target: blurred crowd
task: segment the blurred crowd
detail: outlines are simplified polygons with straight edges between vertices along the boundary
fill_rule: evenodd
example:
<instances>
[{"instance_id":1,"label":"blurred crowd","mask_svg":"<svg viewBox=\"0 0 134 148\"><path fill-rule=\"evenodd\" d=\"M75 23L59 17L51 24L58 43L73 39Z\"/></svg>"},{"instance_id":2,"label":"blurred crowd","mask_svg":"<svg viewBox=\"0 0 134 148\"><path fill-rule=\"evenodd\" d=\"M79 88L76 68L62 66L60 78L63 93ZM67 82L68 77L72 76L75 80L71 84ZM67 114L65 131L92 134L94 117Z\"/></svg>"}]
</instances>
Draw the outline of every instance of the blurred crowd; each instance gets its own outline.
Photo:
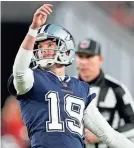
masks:
<instances>
[{"instance_id":1,"label":"blurred crowd","mask_svg":"<svg viewBox=\"0 0 134 148\"><path fill-rule=\"evenodd\" d=\"M20 107L19 108L19 103L15 97L13 96L9 96L6 100L5 104L2 110L1 128L1 136L2 148L28 148L29 144L29 138L28 140L27 130L23 123L21 116Z\"/></svg>"},{"instance_id":2,"label":"blurred crowd","mask_svg":"<svg viewBox=\"0 0 134 148\"><path fill-rule=\"evenodd\" d=\"M132 1L116 1L108 2L110 1L105 1L103 2L96 2L96 6L97 5L100 7L112 18L113 22L116 22L122 26L126 28L130 31L134 32L134 2Z\"/></svg>"}]
</instances>

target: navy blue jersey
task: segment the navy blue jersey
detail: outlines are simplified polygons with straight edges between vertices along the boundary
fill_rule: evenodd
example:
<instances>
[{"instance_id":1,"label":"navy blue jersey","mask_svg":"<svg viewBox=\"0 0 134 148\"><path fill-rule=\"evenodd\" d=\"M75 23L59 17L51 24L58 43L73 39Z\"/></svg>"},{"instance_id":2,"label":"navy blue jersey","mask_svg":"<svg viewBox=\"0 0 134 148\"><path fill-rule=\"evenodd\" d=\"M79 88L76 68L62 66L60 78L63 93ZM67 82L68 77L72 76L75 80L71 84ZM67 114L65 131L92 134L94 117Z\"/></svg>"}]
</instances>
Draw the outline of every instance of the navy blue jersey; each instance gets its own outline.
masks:
<instances>
[{"instance_id":1,"label":"navy blue jersey","mask_svg":"<svg viewBox=\"0 0 134 148\"><path fill-rule=\"evenodd\" d=\"M86 105L90 102L90 98L88 98L89 88L88 84L85 83L72 77L70 79L67 75L64 81L60 81L58 77L53 74L53 73L36 69L34 72L34 83L32 88L29 92L24 95L18 96L18 100L20 101L20 105L22 114L23 121L27 127L28 133L31 143L32 148L83 148L83 121L82 123L83 116L83 112Z\"/></svg>"}]
</instances>

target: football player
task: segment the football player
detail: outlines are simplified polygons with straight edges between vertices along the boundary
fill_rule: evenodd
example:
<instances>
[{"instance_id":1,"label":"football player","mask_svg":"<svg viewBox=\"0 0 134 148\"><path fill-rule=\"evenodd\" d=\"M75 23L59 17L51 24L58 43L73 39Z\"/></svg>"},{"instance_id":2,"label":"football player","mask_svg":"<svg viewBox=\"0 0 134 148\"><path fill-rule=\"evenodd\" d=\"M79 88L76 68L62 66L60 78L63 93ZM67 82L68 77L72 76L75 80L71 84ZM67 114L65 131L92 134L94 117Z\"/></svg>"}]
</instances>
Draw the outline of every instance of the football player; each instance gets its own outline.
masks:
<instances>
[{"instance_id":1,"label":"football player","mask_svg":"<svg viewBox=\"0 0 134 148\"><path fill-rule=\"evenodd\" d=\"M134 145L125 137L119 133L113 130L98 111L96 107L91 102L95 95L89 95L89 85L75 78L70 77L65 74L65 67L71 64L73 60L75 53L75 47L73 38L71 34L64 28L58 25L52 24L44 25L47 19L48 15L52 13L52 4L46 4L37 9L33 17L33 20L31 24L28 32L24 40L21 45L16 57L13 67L14 85L17 92L17 97L20 102L21 111L23 120L27 128L32 148L83 148L83 130L84 126L98 136L100 140L101 140L108 145L113 148L134 148ZM32 63L36 63L36 66L32 69L29 68L32 59Z\"/></svg>"}]
</instances>

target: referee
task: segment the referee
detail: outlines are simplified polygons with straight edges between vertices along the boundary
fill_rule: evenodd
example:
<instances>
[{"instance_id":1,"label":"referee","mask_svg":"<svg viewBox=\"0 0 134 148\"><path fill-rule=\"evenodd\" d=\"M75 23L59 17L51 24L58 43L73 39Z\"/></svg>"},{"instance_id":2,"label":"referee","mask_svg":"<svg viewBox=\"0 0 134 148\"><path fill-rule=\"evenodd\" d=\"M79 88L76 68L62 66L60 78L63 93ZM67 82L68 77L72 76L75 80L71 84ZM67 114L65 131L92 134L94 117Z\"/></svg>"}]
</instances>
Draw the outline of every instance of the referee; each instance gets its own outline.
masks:
<instances>
[{"instance_id":1,"label":"referee","mask_svg":"<svg viewBox=\"0 0 134 148\"><path fill-rule=\"evenodd\" d=\"M95 91L97 95L96 99L93 100L95 105L96 105L101 113L113 128L122 133L131 140L131 138L134 138L134 100L126 87L121 83L115 79L110 76L106 74L102 71L101 66L103 63L103 58L101 54L101 45L97 42L91 39L85 39L79 43L77 52L76 53L76 62L79 74L78 77L79 79L88 83L88 84L93 87L91 88L94 93ZM109 148L104 144L102 144L99 140L94 134L87 130L85 130L85 139L86 147L93 148Z\"/></svg>"}]
</instances>

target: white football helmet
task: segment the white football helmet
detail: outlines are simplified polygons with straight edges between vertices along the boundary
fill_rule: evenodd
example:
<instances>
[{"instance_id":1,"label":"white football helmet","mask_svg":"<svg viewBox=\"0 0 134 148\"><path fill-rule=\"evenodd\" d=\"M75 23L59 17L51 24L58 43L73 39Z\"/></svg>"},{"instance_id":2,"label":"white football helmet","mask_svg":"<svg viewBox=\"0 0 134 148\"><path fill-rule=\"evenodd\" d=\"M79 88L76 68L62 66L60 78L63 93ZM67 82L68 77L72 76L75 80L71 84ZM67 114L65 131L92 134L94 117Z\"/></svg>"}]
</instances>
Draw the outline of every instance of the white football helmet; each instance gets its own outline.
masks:
<instances>
[{"instance_id":1,"label":"white football helmet","mask_svg":"<svg viewBox=\"0 0 134 148\"><path fill-rule=\"evenodd\" d=\"M58 25L52 24L48 24L43 26L39 29L38 34L36 40L35 48L33 52L34 54L34 55L32 59L32 63L36 64L36 66L39 66L43 68L47 68L55 64L55 63L62 64L66 66L71 65L75 55L75 45L74 40L71 34L64 28ZM48 50L50 49L39 48L38 46L39 42L45 41L46 40L52 40L56 41L56 46L55 50L54 48L52 49L56 51L54 56L52 57L43 57L39 56L39 53L44 50Z\"/></svg>"}]
</instances>

